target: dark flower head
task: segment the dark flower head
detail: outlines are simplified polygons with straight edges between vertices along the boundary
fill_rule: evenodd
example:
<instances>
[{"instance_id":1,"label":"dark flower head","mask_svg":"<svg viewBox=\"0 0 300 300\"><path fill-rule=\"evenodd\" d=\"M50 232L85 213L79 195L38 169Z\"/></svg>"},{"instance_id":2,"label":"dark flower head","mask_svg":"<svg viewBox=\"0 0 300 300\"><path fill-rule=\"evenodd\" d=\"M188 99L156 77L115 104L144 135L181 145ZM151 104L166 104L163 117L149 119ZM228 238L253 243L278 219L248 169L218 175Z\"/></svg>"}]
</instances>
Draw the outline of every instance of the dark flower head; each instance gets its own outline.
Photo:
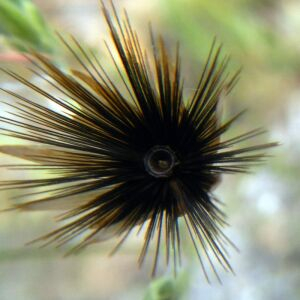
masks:
<instances>
[{"instance_id":1,"label":"dark flower head","mask_svg":"<svg viewBox=\"0 0 300 300\"><path fill-rule=\"evenodd\" d=\"M2 134L34 143L27 146L1 146L0 151L27 160L30 164L11 166L23 169L48 171L49 177L37 179L31 178L1 182L3 188L22 189L25 200L14 207L21 210L42 209L65 209L62 219L68 222L61 227L39 239L47 243L54 242L63 244L79 236L84 238L72 251L76 251L94 241L104 240L103 235L112 234L121 238L117 249L136 226L145 227L145 237L139 260L143 262L150 243L154 238L156 247L153 264L153 274L156 270L162 239L165 243L167 263L172 257L175 268L180 260L181 233L179 229L179 218L186 224L188 234L195 248L205 274L204 256L215 271L210 255L214 256L226 270L231 270L226 254L225 246L230 242L222 232L222 228L225 224L223 212L218 208L218 202L212 194L212 190L224 173L246 172L250 166L262 160L265 155L261 151L276 144L271 143L246 147L234 147L240 143L261 133L261 129L256 129L227 140L221 138L241 114L221 124L218 109L219 98L229 93L237 80L238 74L229 75L226 70L228 58L220 58L221 48L213 44L194 93L188 98L184 97L180 66L180 59L178 47L174 61L170 59L162 38L156 39L150 29L152 49L144 52L126 14L124 19L120 19L113 5L111 14L103 4L103 12L121 63L114 55L112 50L107 46L113 63L120 78L118 83L112 80L95 54L84 49L74 38L71 44L61 37L63 42L81 66L83 71L72 70L71 74L63 71L41 54L33 52L30 59L35 66L34 73L54 88L49 92L12 71L4 71L29 88L31 92L59 106L62 110L58 112L28 97L6 90L18 100L16 104L9 104L15 111L8 117L1 117L1 123L11 125L2 130Z\"/></svg>"}]
</instances>

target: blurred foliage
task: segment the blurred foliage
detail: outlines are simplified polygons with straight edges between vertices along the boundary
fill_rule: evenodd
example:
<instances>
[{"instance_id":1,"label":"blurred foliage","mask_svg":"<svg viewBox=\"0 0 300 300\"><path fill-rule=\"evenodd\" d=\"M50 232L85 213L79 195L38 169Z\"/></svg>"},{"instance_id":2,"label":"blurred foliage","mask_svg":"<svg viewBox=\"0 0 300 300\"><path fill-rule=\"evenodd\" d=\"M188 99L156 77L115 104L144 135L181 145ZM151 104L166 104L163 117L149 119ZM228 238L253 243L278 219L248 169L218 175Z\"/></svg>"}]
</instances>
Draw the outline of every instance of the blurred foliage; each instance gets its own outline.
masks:
<instances>
[{"instance_id":1,"label":"blurred foliage","mask_svg":"<svg viewBox=\"0 0 300 300\"><path fill-rule=\"evenodd\" d=\"M54 52L56 44L54 36L50 28L35 5L29 0L0 0L0 34L4 35L7 41L16 49L23 52L30 48L43 52L50 53Z\"/></svg>"},{"instance_id":2,"label":"blurred foliage","mask_svg":"<svg viewBox=\"0 0 300 300\"><path fill-rule=\"evenodd\" d=\"M184 299L184 295L186 294L189 284L189 276L187 272L181 272L176 278L172 277L161 277L153 281L149 286L147 290L145 295L144 300L179 300Z\"/></svg>"},{"instance_id":3,"label":"blurred foliage","mask_svg":"<svg viewBox=\"0 0 300 300\"><path fill-rule=\"evenodd\" d=\"M254 62L260 65L264 65L273 69L277 67L288 67L295 70L299 70L300 64L295 48L291 48L287 40L280 33L276 31L276 19L271 15L276 15L276 1L227 0L229 1L207 0L196 1L192 0L168 0L163 2L162 6L172 25L172 30L178 37L182 44L188 44L189 50L192 51L192 58L199 60L204 60L211 44L212 38L215 34L219 40L225 43L226 48L235 58L240 58L240 62L252 65ZM282 54L285 55L283 60Z\"/></svg>"}]
</instances>

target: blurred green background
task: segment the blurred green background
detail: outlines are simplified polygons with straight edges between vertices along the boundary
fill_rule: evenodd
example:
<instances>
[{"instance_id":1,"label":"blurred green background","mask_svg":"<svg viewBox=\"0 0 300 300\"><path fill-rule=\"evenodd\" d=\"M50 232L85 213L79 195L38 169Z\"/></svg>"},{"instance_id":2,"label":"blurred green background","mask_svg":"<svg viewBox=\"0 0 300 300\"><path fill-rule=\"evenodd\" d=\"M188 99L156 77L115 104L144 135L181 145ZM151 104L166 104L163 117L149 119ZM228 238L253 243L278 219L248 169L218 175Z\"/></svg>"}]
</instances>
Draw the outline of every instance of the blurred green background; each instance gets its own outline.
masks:
<instances>
[{"instance_id":1,"label":"blurred green background","mask_svg":"<svg viewBox=\"0 0 300 300\"><path fill-rule=\"evenodd\" d=\"M235 134L259 126L267 127L269 133L259 140L264 141L278 141L283 145L271 151L273 155L264 166L256 169L252 175L225 176L215 194L226 203L225 209L231 226L226 232L239 248L241 253L231 252L231 260L236 276L220 272L223 286L214 281L211 286L206 283L190 245L184 246L186 255L184 266L175 280L170 271L162 271L156 280L149 278L150 266L146 265L139 271L136 262L141 239L132 238L121 251L109 259L106 254L111 247L110 243L93 246L79 256L63 258L63 250L50 248L38 249L33 246L22 246L28 241L53 228L55 213L0 213L0 299L61 300L125 300L129 299L162 300L228 299L251 300L295 300L300 298L300 203L299 199L300 109L300 0L154 0L118 0L116 6L126 8L145 45L149 43L147 31L150 19L154 29L166 38L171 54L176 41L180 41L183 67L187 96L193 89L214 35L223 45L224 53L230 53L232 58L232 69L243 67L242 77L232 94L225 100L224 109L225 117L245 108L249 109L247 116L240 120L231 134ZM44 1L0 0L0 66L27 73L24 67L28 64L18 52L31 47L48 54L64 66L68 66L68 56L57 41L54 31L73 34L81 41L98 51L100 58L104 53L103 39L108 39L98 0L62 0ZM28 91L1 73L0 86L16 91L25 95ZM0 192L0 208L5 208L18 191ZM0 179L4 180L13 175L1 167ZM1 155L0 164L12 162L11 158ZM16 101L1 92L1 101ZM8 143L6 138L0 137L0 144ZM21 173L13 176L27 176Z\"/></svg>"}]
</instances>

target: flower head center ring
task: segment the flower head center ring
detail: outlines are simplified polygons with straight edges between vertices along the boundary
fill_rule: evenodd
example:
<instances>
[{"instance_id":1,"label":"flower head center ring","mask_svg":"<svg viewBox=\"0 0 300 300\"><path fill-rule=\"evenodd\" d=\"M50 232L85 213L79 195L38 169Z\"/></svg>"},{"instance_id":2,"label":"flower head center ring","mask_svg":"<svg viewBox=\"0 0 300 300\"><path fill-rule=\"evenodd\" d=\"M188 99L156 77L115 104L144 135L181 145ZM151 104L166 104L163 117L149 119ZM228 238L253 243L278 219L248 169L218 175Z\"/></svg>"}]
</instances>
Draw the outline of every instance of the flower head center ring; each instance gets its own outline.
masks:
<instances>
[{"instance_id":1,"label":"flower head center ring","mask_svg":"<svg viewBox=\"0 0 300 300\"><path fill-rule=\"evenodd\" d=\"M146 171L151 175L155 177L168 177L172 175L173 169L176 164L176 156L173 150L168 146L162 146L158 145L151 148L146 154L144 158L144 163Z\"/></svg>"}]
</instances>

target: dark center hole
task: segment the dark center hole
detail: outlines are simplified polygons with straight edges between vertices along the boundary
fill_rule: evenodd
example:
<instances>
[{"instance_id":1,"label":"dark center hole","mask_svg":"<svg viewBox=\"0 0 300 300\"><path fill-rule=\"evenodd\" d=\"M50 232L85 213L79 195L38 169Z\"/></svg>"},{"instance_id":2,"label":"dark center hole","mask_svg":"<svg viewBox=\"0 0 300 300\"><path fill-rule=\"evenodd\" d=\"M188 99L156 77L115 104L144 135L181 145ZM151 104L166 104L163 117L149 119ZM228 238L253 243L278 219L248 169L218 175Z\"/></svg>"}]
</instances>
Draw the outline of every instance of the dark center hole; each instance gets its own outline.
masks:
<instances>
[{"instance_id":1,"label":"dark center hole","mask_svg":"<svg viewBox=\"0 0 300 300\"><path fill-rule=\"evenodd\" d=\"M153 176L156 177L167 177L171 175L172 174L172 170L175 164L176 157L173 151L167 146L156 146L152 148L146 153L144 160L145 167L148 173Z\"/></svg>"}]
</instances>

